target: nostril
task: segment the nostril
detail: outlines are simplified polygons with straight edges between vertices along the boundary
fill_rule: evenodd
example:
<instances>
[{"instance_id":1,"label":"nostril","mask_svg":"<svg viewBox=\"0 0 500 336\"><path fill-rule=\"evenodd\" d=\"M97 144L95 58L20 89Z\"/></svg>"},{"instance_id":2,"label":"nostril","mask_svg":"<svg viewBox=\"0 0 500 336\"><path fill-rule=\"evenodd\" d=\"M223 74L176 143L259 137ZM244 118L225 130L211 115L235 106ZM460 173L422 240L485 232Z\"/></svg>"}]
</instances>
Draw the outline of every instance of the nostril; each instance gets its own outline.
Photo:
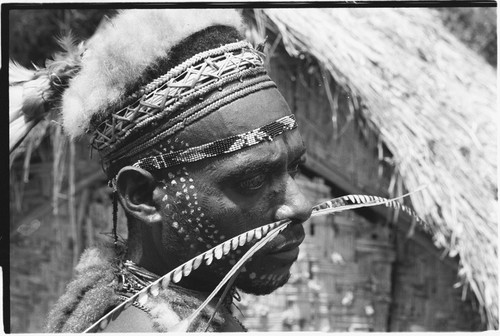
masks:
<instances>
[{"instance_id":1,"label":"nostril","mask_svg":"<svg viewBox=\"0 0 500 336\"><path fill-rule=\"evenodd\" d=\"M284 219L290 219L292 214L293 214L292 210L289 206L285 205L282 205L276 210L275 215L275 220L278 221Z\"/></svg>"},{"instance_id":2,"label":"nostril","mask_svg":"<svg viewBox=\"0 0 500 336\"><path fill-rule=\"evenodd\" d=\"M307 201L305 201L301 206L301 210L299 211L296 219L303 221L305 221L310 218L310 217L312 213L312 206L311 202Z\"/></svg>"},{"instance_id":3,"label":"nostril","mask_svg":"<svg viewBox=\"0 0 500 336\"><path fill-rule=\"evenodd\" d=\"M311 216L312 210L312 206L308 200L299 204L289 205L286 204L282 205L276 210L275 217L276 220L289 219L298 221L302 222L307 220Z\"/></svg>"}]
</instances>

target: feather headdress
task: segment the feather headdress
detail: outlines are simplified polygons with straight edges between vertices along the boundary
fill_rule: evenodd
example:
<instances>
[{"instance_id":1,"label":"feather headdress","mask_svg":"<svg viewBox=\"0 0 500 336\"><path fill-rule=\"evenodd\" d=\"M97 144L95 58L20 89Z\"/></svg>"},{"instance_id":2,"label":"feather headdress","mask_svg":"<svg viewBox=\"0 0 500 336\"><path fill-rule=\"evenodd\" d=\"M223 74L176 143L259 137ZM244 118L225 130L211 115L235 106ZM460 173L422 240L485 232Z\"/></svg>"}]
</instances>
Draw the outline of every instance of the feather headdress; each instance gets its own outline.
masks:
<instances>
[{"instance_id":1,"label":"feather headdress","mask_svg":"<svg viewBox=\"0 0 500 336\"><path fill-rule=\"evenodd\" d=\"M109 108L120 103L129 90L141 77L146 69L161 59L168 58L168 54L171 48L190 35L213 25L222 25L234 27L238 30L242 30L242 18L235 10L223 10L209 9L201 11L181 9L160 10L156 9L135 9L121 12L108 23L103 25L88 42L88 48L82 60L82 69L79 74L72 79L69 87L64 94L62 103L63 117L63 125L68 135L73 138L80 136L88 129L91 119L96 115L105 115Z\"/></svg>"},{"instance_id":2,"label":"feather headdress","mask_svg":"<svg viewBox=\"0 0 500 336\"><path fill-rule=\"evenodd\" d=\"M10 61L9 68L9 146L11 152L19 145L28 134L41 120L45 118L54 107L58 107L61 96L69 81L79 70L84 47L83 43L77 44L72 36L68 35L57 40L63 51L55 54L52 59L47 60L45 69L36 67L32 70L25 68L14 61Z\"/></svg>"},{"instance_id":3,"label":"feather headdress","mask_svg":"<svg viewBox=\"0 0 500 336\"><path fill-rule=\"evenodd\" d=\"M138 9L119 12L113 19L105 21L85 44L76 45L74 39L70 36L60 39L60 44L64 51L55 55L52 60L48 60L45 68L26 69L11 60L9 72L9 88L10 102L9 111L10 133L10 152L18 146L34 126L48 114L54 107L61 112L62 123L66 132L71 138L75 138L87 131L92 118L98 115L106 115L108 109L120 103L129 89L140 79L146 69L162 59L168 58L168 52L179 42L194 33L214 25L231 26L242 32L243 27L242 18L235 10L221 9L208 9L201 11L182 9L159 10L155 9Z\"/></svg>"}]
</instances>

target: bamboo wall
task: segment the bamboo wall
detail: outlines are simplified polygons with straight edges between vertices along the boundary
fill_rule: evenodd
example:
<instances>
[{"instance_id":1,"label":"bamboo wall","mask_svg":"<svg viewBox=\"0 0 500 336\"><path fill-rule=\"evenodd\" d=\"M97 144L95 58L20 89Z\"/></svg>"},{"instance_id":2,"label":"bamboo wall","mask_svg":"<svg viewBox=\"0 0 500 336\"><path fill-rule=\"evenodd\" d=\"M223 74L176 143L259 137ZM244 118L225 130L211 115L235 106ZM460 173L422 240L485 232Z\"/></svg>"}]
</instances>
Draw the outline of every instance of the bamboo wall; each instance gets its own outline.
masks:
<instances>
[{"instance_id":1,"label":"bamboo wall","mask_svg":"<svg viewBox=\"0 0 500 336\"><path fill-rule=\"evenodd\" d=\"M457 269L457 260L442 257L442 252L425 241L426 237L423 233L417 231L411 239L407 238L405 232L398 231L397 260L394 266L395 271L394 280L394 301L392 306L389 327L390 331L453 331L458 330L465 331L484 330L485 326L477 310L477 304L469 289L458 286Z\"/></svg>"},{"instance_id":2,"label":"bamboo wall","mask_svg":"<svg viewBox=\"0 0 500 336\"><path fill-rule=\"evenodd\" d=\"M55 212L52 206L52 194L54 190L52 144L45 142L34 152L27 183L23 182L23 160L15 161L11 171L10 265L11 332L15 333L26 332L43 332L48 311L63 292L71 277L73 269L82 251L102 238L102 232L109 232L111 227L111 210L109 192L99 165L96 161L89 161L89 153L86 145L82 144L76 146L75 157L75 193L73 198L70 197L67 170L62 170L56 175L63 178ZM74 202L76 213L70 211L69 202ZM65 156L66 168L69 161L69 156ZM72 224L71 215L75 218Z\"/></svg>"}]
</instances>

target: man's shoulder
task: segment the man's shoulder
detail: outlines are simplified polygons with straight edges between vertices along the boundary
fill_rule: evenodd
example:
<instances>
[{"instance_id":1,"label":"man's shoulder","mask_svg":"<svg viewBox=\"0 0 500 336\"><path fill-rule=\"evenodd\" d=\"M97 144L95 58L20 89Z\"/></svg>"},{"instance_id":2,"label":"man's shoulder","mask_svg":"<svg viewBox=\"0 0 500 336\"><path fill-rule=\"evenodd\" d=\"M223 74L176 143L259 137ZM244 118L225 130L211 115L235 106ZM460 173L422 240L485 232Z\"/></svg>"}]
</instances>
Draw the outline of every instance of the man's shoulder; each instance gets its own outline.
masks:
<instances>
[{"instance_id":1,"label":"man's shoulder","mask_svg":"<svg viewBox=\"0 0 500 336\"><path fill-rule=\"evenodd\" d=\"M130 308L124 310L120 313L116 319L111 321L102 332L107 332L111 333L116 332L156 332L153 326L153 321L148 313L132 305Z\"/></svg>"},{"instance_id":2,"label":"man's shoulder","mask_svg":"<svg viewBox=\"0 0 500 336\"><path fill-rule=\"evenodd\" d=\"M134 305L124 310L101 331L105 332L166 332L175 329L197 309L203 302L206 297L202 293L189 290L175 286L163 290L155 297L150 297L142 302L140 308ZM239 321L233 317L230 311L223 304L216 313L215 307L217 300L210 302L200 313L197 319L194 320L188 328L189 331L203 332L207 329L210 331L245 331L245 329ZM210 327L207 328L209 319L211 320Z\"/></svg>"}]
</instances>

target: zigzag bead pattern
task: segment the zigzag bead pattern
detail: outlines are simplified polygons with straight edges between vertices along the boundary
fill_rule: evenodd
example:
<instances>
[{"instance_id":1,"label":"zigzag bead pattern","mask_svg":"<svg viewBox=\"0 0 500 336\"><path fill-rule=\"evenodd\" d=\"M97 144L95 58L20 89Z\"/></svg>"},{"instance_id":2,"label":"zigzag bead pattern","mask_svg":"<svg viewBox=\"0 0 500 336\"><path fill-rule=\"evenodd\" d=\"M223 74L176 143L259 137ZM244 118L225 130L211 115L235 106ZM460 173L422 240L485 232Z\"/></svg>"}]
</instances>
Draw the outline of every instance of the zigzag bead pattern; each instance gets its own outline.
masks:
<instances>
[{"instance_id":1,"label":"zigzag bead pattern","mask_svg":"<svg viewBox=\"0 0 500 336\"><path fill-rule=\"evenodd\" d=\"M207 90L213 90L233 81L241 79L246 71L252 71L260 69L265 72L263 54L255 49L246 40L222 46L196 55L187 60L125 99L127 106L111 113L92 130L94 134L91 145L100 151L107 148L119 146L124 139L166 114L172 115L178 109L201 95L205 95Z\"/></svg>"}]
</instances>

